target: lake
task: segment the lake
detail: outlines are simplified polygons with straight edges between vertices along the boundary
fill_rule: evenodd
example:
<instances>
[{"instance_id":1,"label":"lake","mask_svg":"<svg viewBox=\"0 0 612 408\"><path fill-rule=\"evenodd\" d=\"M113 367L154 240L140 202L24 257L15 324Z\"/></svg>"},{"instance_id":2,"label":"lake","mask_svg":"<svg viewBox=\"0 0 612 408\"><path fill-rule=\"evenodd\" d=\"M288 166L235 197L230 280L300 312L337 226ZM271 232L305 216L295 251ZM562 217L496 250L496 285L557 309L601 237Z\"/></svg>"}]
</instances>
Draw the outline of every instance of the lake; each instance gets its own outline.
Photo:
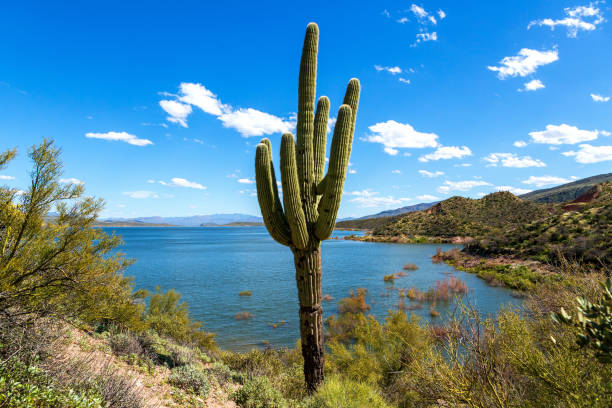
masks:
<instances>
[{"instance_id":1,"label":"lake","mask_svg":"<svg viewBox=\"0 0 612 408\"><path fill-rule=\"evenodd\" d=\"M134 277L136 289L154 290L157 284L164 289L174 288L181 293L195 319L203 321L206 331L217 333L217 342L222 348L239 351L261 346L265 340L273 347L294 346L299 336L298 303L292 252L288 249L272 240L264 227L160 228L138 227L116 227L103 230L122 236L124 243L119 249L129 258L135 258L136 262L128 268L127 274ZM322 243L323 265L323 293L332 296L334 300L323 303L324 318L336 312L336 302L349 294L352 289L367 288L372 314L383 319L389 310L398 307L398 291L383 281L383 276L401 271L405 263L415 263L419 269L395 280L395 288L407 288L413 286L423 291L449 276L459 277L471 290L465 299L483 314L496 313L502 305L519 303L507 289L489 286L474 275L456 270L446 264L433 264L430 259L438 247L445 250L456 246L448 244L418 244L414 245L360 242L340 239L331 239ZM431 320L427 304L413 312ZM251 313L254 317L249 320L236 320L235 315L243 311ZM443 320L450 307L438 304L436 308ZM333 236L340 238L355 232L349 231L336 231ZM288 323L275 329L270 325L283 320ZM252 291L252 297L239 296L239 291Z\"/></svg>"}]
</instances>

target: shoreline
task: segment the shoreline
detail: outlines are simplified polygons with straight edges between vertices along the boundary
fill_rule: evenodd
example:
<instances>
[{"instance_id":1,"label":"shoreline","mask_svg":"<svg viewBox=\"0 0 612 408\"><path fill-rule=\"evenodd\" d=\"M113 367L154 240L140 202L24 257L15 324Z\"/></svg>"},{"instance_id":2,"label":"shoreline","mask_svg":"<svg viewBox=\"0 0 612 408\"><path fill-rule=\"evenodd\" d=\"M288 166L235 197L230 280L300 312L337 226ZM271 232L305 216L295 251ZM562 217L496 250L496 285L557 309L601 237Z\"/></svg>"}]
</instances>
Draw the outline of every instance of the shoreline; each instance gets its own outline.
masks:
<instances>
[{"instance_id":1,"label":"shoreline","mask_svg":"<svg viewBox=\"0 0 612 408\"><path fill-rule=\"evenodd\" d=\"M564 280L562 271L555 267L538 261L501 255L495 256L482 256L469 254L457 249L453 249L446 251L439 250L431 259L435 263L442 262L464 272L475 274L480 278L484 280L491 286L498 286L505 287L523 295L541 285L558 283Z\"/></svg>"},{"instance_id":2,"label":"shoreline","mask_svg":"<svg viewBox=\"0 0 612 408\"><path fill-rule=\"evenodd\" d=\"M430 237L422 236L408 237L403 235L391 236L378 236L365 234L364 236L350 235L346 236L342 239L349 240L367 242L389 243L406 244L467 244L474 239L470 237L463 237L459 236L453 237Z\"/></svg>"}]
</instances>

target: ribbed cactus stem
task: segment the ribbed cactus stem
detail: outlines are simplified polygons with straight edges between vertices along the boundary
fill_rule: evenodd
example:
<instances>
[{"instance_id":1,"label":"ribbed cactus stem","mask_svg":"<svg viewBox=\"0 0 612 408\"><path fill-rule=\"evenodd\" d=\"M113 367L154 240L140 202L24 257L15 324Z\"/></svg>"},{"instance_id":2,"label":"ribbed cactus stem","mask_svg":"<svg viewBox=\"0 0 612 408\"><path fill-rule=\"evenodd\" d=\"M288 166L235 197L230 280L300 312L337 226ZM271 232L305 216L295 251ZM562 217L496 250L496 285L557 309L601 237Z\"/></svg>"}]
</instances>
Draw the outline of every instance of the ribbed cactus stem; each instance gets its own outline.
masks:
<instances>
[{"instance_id":1,"label":"ribbed cactus stem","mask_svg":"<svg viewBox=\"0 0 612 408\"><path fill-rule=\"evenodd\" d=\"M358 79L352 78L348 83L344 98L343 103L350 106L352 110L351 133L351 137L353 136L358 108L360 93L360 83Z\"/></svg>"},{"instance_id":2,"label":"ribbed cactus stem","mask_svg":"<svg viewBox=\"0 0 612 408\"><path fill-rule=\"evenodd\" d=\"M267 146L268 152L268 160L270 164L270 170L272 181L273 192L275 199L276 204L276 208L280 209L282 213L282 208L278 190L278 186L276 178L275 171L273 163L273 158L271 141L267 138L263 138L259 143L263 143Z\"/></svg>"},{"instance_id":3,"label":"ribbed cactus stem","mask_svg":"<svg viewBox=\"0 0 612 408\"><path fill-rule=\"evenodd\" d=\"M280 243L284 245L291 245L291 240L289 227L281 207L279 205L280 201L275 186L275 180L273 183L272 171L269 151L266 143L259 143L256 149L256 183L258 199L265 225L273 238Z\"/></svg>"},{"instance_id":4,"label":"ribbed cactus stem","mask_svg":"<svg viewBox=\"0 0 612 408\"><path fill-rule=\"evenodd\" d=\"M312 23L307 26L300 66L298 90L298 109L297 134L297 162L299 183L302 193L302 199L304 206L304 212L307 223L312 224L316 221L316 185L314 179L314 155L313 146L314 124L314 112L315 106L318 41L319 30L316 24Z\"/></svg>"},{"instance_id":5,"label":"ribbed cactus stem","mask_svg":"<svg viewBox=\"0 0 612 408\"><path fill-rule=\"evenodd\" d=\"M328 239L334 229L349 161L359 99L360 86L358 80L350 79L343 103L339 111L333 137L328 173L324 177L328 118L330 104L328 98L320 97L315 114L316 77L318 42L318 26L312 22L307 27L300 67L298 97L297 144L292 134L283 134L281 142L281 178L283 190L283 206L280 201L273 164L271 144L268 139L263 139L256 149L256 176L258 199L266 227L276 241L291 248L294 255L300 310L300 329L305 379L309 393L313 392L323 380L324 352L321 295L321 240Z\"/></svg>"},{"instance_id":6,"label":"ribbed cactus stem","mask_svg":"<svg viewBox=\"0 0 612 408\"><path fill-rule=\"evenodd\" d=\"M325 182L325 190L318 207L319 217L316 224L315 233L318 239L323 240L328 238L334 230L337 213L340 205L344 183L350 155L352 140L351 126L352 124L352 110L349 105L342 105L339 112L333 135L328 171Z\"/></svg>"},{"instance_id":7,"label":"ribbed cactus stem","mask_svg":"<svg viewBox=\"0 0 612 408\"><path fill-rule=\"evenodd\" d=\"M325 164L325 155L327 139L327 133L329 110L330 105L329 100L326 96L321 96L318 101L314 121L314 134L313 138L314 156L314 180L315 184L320 183L324 176Z\"/></svg>"},{"instance_id":8,"label":"ribbed cactus stem","mask_svg":"<svg viewBox=\"0 0 612 408\"><path fill-rule=\"evenodd\" d=\"M298 180L294 139L292 133L286 133L282 135L281 146L281 169L283 193L283 199L286 216L290 226L292 241L296 248L301 249L305 249L308 243L309 237L301 199L300 188Z\"/></svg>"}]
</instances>

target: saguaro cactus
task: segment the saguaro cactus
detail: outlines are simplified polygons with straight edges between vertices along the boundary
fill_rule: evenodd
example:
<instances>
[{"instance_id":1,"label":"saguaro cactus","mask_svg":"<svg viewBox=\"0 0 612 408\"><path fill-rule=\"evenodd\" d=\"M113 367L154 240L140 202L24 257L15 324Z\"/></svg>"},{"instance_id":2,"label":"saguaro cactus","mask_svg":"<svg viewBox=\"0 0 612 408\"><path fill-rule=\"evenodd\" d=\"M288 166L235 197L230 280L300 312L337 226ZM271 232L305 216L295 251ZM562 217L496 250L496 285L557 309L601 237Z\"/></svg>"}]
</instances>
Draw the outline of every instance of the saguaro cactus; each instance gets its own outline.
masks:
<instances>
[{"instance_id":1,"label":"saguaro cactus","mask_svg":"<svg viewBox=\"0 0 612 408\"><path fill-rule=\"evenodd\" d=\"M280 243L290 247L294 255L300 310L300 328L305 380L309 391L313 392L324 379L324 353L321 296L321 255L320 242L329 238L335 226L336 217L339 208L351 150L360 90L360 82L354 78L349 81L343 104L339 110L334 131L327 175L324 176L329 100L324 96L319 98L315 112L316 77L318 42L318 26L312 22L307 27L301 59L298 92L297 145L291 133L282 134L280 162L283 198L283 206L279 197L272 157L271 142L264 138L258 145L256 151L256 178L258 199L265 224L271 236Z\"/></svg>"}]
</instances>

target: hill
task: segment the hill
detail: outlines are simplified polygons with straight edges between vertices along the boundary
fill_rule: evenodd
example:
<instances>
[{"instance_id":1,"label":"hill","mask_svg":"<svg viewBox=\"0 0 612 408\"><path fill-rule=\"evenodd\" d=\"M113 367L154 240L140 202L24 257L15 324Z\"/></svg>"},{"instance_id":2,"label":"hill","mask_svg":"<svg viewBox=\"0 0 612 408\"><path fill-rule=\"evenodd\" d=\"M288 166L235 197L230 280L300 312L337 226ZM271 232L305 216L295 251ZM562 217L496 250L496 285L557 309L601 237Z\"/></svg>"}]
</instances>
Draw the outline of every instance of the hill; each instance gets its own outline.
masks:
<instances>
[{"instance_id":1,"label":"hill","mask_svg":"<svg viewBox=\"0 0 612 408\"><path fill-rule=\"evenodd\" d=\"M400 216L396 216L394 217L384 217L357 219L350 220L340 221L336 223L336 228L339 229L371 230L394 221Z\"/></svg>"},{"instance_id":2,"label":"hill","mask_svg":"<svg viewBox=\"0 0 612 408\"><path fill-rule=\"evenodd\" d=\"M520 224L544 217L549 213L546 206L521 199L508 192L496 192L479 199L473 199L456 196L440 202L427 210L409 213L375 228L373 232L373 236L401 236L414 237L419 236L448 238L459 236L479 237L503 227Z\"/></svg>"},{"instance_id":3,"label":"hill","mask_svg":"<svg viewBox=\"0 0 612 408\"><path fill-rule=\"evenodd\" d=\"M438 203L436 201L431 203L420 203L415 205L407 206L392 210L383 211L376 214L369 215L353 219L338 221L335 226L340 229L366 229L368 230L373 229L393 221L403 214L425 210Z\"/></svg>"},{"instance_id":4,"label":"hill","mask_svg":"<svg viewBox=\"0 0 612 408\"><path fill-rule=\"evenodd\" d=\"M221 225L239 222L251 222L262 223L263 219L260 217L243 214L236 213L232 214L220 214L198 215L183 217L163 217L159 216L130 218L115 218L103 220L115 223L128 221L131 222L137 222L151 224L166 224L178 226L185 226L194 227L204 225Z\"/></svg>"},{"instance_id":5,"label":"hill","mask_svg":"<svg viewBox=\"0 0 612 408\"><path fill-rule=\"evenodd\" d=\"M97 227L176 227L176 225L167 224L161 223L148 223L135 220L116 221L108 220L97 220L94 225Z\"/></svg>"},{"instance_id":6,"label":"hill","mask_svg":"<svg viewBox=\"0 0 612 408\"><path fill-rule=\"evenodd\" d=\"M401 207L396 209L383 211L376 214L370 215L365 216L357 218L359 220L363 219L380 218L386 218L404 214L417 211L425 210L429 208L438 203L439 202L433 202L429 203L421 203L414 205Z\"/></svg>"},{"instance_id":7,"label":"hill","mask_svg":"<svg viewBox=\"0 0 612 408\"><path fill-rule=\"evenodd\" d=\"M551 188L538 190L519 196L521 199L543 203L559 203L571 201L584 194L595 185L605 182L612 181L612 173L593 176Z\"/></svg>"},{"instance_id":8,"label":"hill","mask_svg":"<svg viewBox=\"0 0 612 408\"><path fill-rule=\"evenodd\" d=\"M564 260L576 261L597 266L612 266L612 235L609 228L612 223L612 182L607 182L592 187L582 195L571 202L561 206L558 210L546 217L516 225L473 242L466 247L466 252L478 255L510 255L525 258L531 258L546 262L558 263Z\"/></svg>"},{"instance_id":9,"label":"hill","mask_svg":"<svg viewBox=\"0 0 612 408\"><path fill-rule=\"evenodd\" d=\"M205 227L247 227L262 226L266 225L262 222L234 222L220 225L216 224L203 224L200 226Z\"/></svg>"}]
</instances>

